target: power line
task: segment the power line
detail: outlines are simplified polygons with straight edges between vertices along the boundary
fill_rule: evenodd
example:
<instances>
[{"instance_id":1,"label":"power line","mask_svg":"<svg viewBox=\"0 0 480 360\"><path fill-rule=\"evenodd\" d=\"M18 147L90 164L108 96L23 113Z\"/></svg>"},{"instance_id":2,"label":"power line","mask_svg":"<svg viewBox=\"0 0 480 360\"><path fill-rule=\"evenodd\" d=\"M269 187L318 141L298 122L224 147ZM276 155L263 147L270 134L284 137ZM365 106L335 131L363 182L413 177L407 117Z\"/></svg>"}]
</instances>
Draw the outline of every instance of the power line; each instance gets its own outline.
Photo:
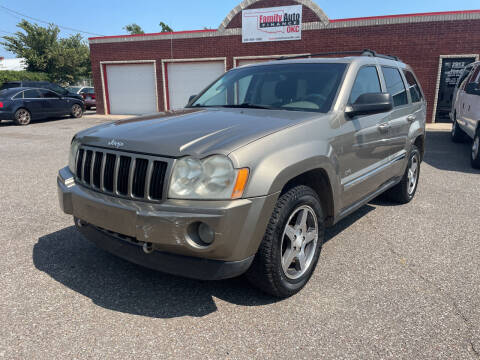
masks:
<instances>
[{"instance_id":1,"label":"power line","mask_svg":"<svg viewBox=\"0 0 480 360\"><path fill-rule=\"evenodd\" d=\"M50 24L53 22L50 22L40 19L32 17L16 11L8 8L2 5L0 5L0 9L1 8L11 13L10 15L15 14L32 20L46 24ZM55 24L56 25L60 28L71 31L78 32L86 34L100 36L105 36L101 34L88 32L73 28L63 26Z\"/></svg>"}]
</instances>

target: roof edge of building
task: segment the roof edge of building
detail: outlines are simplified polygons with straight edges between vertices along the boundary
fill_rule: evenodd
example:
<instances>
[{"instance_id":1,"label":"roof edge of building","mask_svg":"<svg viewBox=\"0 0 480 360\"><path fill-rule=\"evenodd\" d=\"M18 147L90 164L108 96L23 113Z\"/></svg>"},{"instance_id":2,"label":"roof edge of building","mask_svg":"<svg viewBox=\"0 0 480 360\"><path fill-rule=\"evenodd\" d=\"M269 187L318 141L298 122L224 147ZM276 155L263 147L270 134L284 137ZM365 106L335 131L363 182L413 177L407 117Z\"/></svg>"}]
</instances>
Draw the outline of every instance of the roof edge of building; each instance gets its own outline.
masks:
<instances>
[{"instance_id":1,"label":"roof edge of building","mask_svg":"<svg viewBox=\"0 0 480 360\"><path fill-rule=\"evenodd\" d=\"M304 23L302 27L303 31L354 27L384 25L427 22L447 21L475 20L480 19L480 9L475 10L452 11L442 12L418 13L378 16L341 19L333 19L326 23L324 21ZM228 29L220 28L218 29L211 29L171 32L128 35L119 35L99 37L92 37L88 39L90 44L122 42L139 41L164 40L213 37L220 36L232 36L241 35L241 28L234 28Z\"/></svg>"}]
</instances>

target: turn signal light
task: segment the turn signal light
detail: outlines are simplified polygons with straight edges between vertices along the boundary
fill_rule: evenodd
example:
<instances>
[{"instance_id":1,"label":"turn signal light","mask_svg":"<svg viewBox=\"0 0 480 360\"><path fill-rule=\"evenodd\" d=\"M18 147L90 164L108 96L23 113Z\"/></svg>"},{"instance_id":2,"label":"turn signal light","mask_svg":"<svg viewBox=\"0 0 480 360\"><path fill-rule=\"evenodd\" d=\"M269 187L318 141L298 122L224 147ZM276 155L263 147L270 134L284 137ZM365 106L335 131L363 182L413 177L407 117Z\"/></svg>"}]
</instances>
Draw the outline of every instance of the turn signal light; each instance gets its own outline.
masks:
<instances>
[{"instance_id":1,"label":"turn signal light","mask_svg":"<svg viewBox=\"0 0 480 360\"><path fill-rule=\"evenodd\" d=\"M249 174L249 169L245 168L239 170L237 176L236 182L233 190L231 198L233 199L237 199L242 198L245 187L246 186Z\"/></svg>"}]
</instances>

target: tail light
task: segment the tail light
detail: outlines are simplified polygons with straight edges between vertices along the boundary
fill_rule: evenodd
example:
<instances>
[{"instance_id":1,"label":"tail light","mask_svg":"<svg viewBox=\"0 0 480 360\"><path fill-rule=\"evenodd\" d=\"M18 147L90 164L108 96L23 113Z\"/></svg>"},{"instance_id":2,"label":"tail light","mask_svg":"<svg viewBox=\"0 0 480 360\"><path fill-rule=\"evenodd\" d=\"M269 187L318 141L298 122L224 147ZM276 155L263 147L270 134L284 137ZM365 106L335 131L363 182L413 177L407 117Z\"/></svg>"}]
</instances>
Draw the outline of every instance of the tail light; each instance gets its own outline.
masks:
<instances>
[{"instance_id":1,"label":"tail light","mask_svg":"<svg viewBox=\"0 0 480 360\"><path fill-rule=\"evenodd\" d=\"M3 108L4 106L3 102L0 101L0 108Z\"/></svg>"}]
</instances>

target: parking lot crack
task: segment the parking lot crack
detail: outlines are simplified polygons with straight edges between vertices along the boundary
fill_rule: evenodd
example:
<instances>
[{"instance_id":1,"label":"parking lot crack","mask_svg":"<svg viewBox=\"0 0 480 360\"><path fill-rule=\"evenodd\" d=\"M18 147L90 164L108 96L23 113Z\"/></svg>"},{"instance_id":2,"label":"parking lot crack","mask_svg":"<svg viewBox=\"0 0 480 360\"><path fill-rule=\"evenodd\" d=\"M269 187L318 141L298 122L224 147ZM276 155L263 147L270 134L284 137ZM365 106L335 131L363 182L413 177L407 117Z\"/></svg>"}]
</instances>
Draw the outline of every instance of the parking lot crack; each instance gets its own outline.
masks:
<instances>
[{"instance_id":1,"label":"parking lot crack","mask_svg":"<svg viewBox=\"0 0 480 360\"><path fill-rule=\"evenodd\" d=\"M459 306L453 297L448 294L438 285L426 277L416 270L414 263L407 262L405 258L399 253L389 244L388 250L398 259L400 259L400 262L406 269L408 271L416 276L433 289L445 302L451 306L455 315L463 322L466 327L468 335L468 339L469 347L472 352L474 356L480 359L480 349L477 349L474 341L473 334L473 329L470 321L468 317L461 311Z\"/></svg>"}]
</instances>

